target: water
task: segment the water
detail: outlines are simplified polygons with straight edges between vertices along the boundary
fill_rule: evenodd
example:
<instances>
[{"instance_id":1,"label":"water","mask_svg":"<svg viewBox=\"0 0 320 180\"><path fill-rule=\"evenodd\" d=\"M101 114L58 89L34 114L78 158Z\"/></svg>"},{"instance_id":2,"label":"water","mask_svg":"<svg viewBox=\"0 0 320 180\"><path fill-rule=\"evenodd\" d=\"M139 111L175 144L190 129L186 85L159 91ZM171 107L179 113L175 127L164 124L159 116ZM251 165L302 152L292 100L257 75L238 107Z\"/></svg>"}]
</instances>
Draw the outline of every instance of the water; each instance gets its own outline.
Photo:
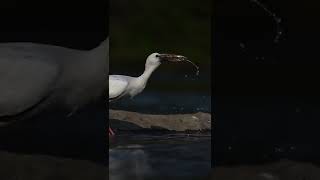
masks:
<instances>
[{"instance_id":1,"label":"water","mask_svg":"<svg viewBox=\"0 0 320 180\"><path fill-rule=\"evenodd\" d=\"M211 169L211 138L210 133L206 134L154 134L154 132L151 134L117 134L113 139L109 139L109 180L116 180L134 179L141 180L153 180L172 179L177 180L181 179L188 180L207 179ZM211 98L210 94L190 92L168 92L150 91L146 90L132 99L124 99L111 104L110 109L117 109L140 112L140 113L163 114L177 114L182 113L211 112Z\"/></svg>"},{"instance_id":2,"label":"water","mask_svg":"<svg viewBox=\"0 0 320 180\"><path fill-rule=\"evenodd\" d=\"M210 133L206 134L166 134L153 132L152 134L118 134L113 138L109 140L109 180L124 180L128 179L147 180L160 180L164 179L169 180L173 179L176 180L182 179L187 180L207 179L211 168L211 138ZM110 108L123 110L136 111L141 113L164 114L194 113L198 111L211 113L211 96L207 94L182 92L172 92L168 93L156 91L147 91L140 94L133 99L124 99L111 104Z\"/></svg>"},{"instance_id":3,"label":"water","mask_svg":"<svg viewBox=\"0 0 320 180\"><path fill-rule=\"evenodd\" d=\"M114 109L118 109L132 111L137 111L142 113L161 114L168 114L189 113L204 112L211 113L211 96L207 94L201 94L185 93L181 92L173 93L147 92L147 91L140 94L132 99L123 99L116 102L112 103L111 108Z\"/></svg>"},{"instance_id":4,"label":"water","mask_svg":"<svg viewBox=\"0 0 320 180\"><path fill-rule=\"evenodd\" d=\"M177 180L182 179L191 179L195 180L200 179L205 179L209 174L211 167L211 137L209 134L205 135L175 134L160 134L156 135L144 134L121 134L110 140L109 159L109 177L111 180L134 179L140 180L157 179L173 179Z\"/></svg>"},{"instance_id":5,"label":"water","mask_svg":"<svg viewBox=\"0 0 320 180\"><path fill-rule=\"evenodd\" d=\"M281 25L281 21L282 21L280 17L277 16L274 12L269 9L268 9L266 5L257 0L252 0L250 1L254 3L258 6L264 10L268 15L272 17L276 25L276 34L273 40L273 41L275 44L278 43L283 33L283 29Z\"/></svg>"},{"instance_id":6,"label":"water","mask_svg":"<svg viewBox=\"0 0 320 180\"><path fill-rule=\"evenodd\" d=\"M187 59L183 60L190 63L196 68L196 75L199 76L199 71L200 73L199 67L200 66L198 66L194 63L191 61Z\"/></svg>"}]
</instances>

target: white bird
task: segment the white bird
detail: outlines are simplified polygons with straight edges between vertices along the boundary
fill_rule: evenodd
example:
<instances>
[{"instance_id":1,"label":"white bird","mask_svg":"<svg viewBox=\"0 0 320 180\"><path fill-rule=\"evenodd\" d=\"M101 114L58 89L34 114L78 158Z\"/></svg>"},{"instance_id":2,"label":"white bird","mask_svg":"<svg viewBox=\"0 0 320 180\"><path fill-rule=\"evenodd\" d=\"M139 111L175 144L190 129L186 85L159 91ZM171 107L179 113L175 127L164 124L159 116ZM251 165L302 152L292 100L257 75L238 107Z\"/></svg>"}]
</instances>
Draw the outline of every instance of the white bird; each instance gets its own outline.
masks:
<instances>
[{"instance_id":1,"label":"white bird","mask_svg":"<svg viewBox=\"0 0 320 180\"><path fill-rule=\"evenodd\" d=\"M145 69L143 73L138 77L133 77L122 75L109 75L109 102L128 96L132 98L133 97L142 92L146 86L147 82L151 75L159 66L162 62L178 62L187 60L187 58L181 55L167 54L151 53L153 54L149 55L146 61L145 65ZM111 128L109 126L109 135L113 135L114 134Z\"/></svg>"},{"instance_id":2,"label":"white bird","mask_svg":"<svg viewBox=\"0 0 320 180\"><path fill-rule=\"evenodd\" d=\"M129 96L132 98L138 94L143 91L146 86L147 82L151 75L162 62L170 61L171 62L176 62L183 61L188 58L180 55L167 54L151 53L153 54L149 55L146 61L144 73L138 77L133 77L122 75L109 75L109 102L113 101L122 97Z\"/></svg>"}]
</instances>

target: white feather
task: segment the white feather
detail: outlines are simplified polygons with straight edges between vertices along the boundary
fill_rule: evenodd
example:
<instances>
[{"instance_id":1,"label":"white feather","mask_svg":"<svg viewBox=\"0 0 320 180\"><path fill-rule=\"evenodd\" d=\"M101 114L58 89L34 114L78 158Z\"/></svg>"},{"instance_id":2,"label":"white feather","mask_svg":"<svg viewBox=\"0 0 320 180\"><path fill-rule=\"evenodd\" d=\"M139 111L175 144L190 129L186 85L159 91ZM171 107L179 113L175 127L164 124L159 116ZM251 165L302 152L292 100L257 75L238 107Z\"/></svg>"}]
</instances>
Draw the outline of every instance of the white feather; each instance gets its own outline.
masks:
<instances>
[{"instance_id":1,"label":"white feather","mask_svg":"<svg viewBox=\"0 0 320 180\"><path fill-rule=\"evenodd\" d=\"M124 79L117 77L119 76L114 75L110 75L109 78L109 99L113 99L121 96L125 91L128 85L128 81L127 81Z\"/></svg>"}]
</instances>

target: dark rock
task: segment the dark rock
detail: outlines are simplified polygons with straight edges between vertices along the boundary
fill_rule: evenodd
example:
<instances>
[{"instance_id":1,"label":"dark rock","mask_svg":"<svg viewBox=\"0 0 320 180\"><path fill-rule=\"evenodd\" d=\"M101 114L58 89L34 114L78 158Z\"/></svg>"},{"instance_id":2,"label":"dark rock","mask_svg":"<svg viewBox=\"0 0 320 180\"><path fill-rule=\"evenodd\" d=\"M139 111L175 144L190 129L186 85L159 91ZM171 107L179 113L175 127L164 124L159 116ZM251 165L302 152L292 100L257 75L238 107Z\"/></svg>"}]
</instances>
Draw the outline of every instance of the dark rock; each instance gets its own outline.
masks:
<instances>
[{"instance_id":1,"label":"dark rock","mask_svg":"<svg viewBox=\"0 0 320 180\"><path fill-rule=\"evenodd\" d=\"M112 127L118 130L143 130L143 129L162 130L176 131L180 132L190 130L194 131L198 131L211 130L211 114L207 113L200 112L192 114L172 114L164 115L144 114L133 112L118 110L109 110L110 125L112 123Z\"/></svg>"}]
</instances>

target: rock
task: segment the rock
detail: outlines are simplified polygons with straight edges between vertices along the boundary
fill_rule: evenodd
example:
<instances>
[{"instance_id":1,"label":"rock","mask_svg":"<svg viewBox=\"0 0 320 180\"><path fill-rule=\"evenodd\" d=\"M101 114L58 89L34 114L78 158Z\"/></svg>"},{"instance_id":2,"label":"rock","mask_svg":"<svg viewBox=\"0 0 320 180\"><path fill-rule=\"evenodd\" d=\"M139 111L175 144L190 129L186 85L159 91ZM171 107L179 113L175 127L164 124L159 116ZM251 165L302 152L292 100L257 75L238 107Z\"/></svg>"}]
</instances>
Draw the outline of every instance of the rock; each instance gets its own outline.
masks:
<instances>
[{"instance_id":1,"label":"rock","mask_svg":"<svg viewBox=\"0 0 320 180\"><path fill-rule=\"evenodd\" d=\"M320 180L320 168L310 163L297 162L286 160L282 160L277 162L260 165L246 165L227 167L218 167L214 168L212 174L211 179L218 180L305 180Z\"/></svg>"},{"instance_id":2,"label":"rock","mask_svg":"<svg viewBox=\"0 0 320 180\"><path fill-rule=\"evenodd\" d=\"M0 151L0 179L5 180L13 180L17 179L22 180L87 180L91 179L100 180L108 180L108 167L91 162L82 160L77 160L62 158L48 156L42 155L30 155L10 153L6 152Z\"/></svg>"},{"instance_id":3,"label":"rock","mask_svg":"<svg viewBox=\"0 0 320 180\"><path fill-rule=\"evenodd\" d=\"M170 114L164 115L144 114L133 112L118 110L109 110L109 114L110 124L112 124L112 128L114 128L118 130L122 130L126 131L131 130L141 130L145 129L152 130L165 130L182 132L187 130L194 131L200 131L211 130L211 114L207 113L200 112L192 114Z\"/></svg>"}]
</instances>

